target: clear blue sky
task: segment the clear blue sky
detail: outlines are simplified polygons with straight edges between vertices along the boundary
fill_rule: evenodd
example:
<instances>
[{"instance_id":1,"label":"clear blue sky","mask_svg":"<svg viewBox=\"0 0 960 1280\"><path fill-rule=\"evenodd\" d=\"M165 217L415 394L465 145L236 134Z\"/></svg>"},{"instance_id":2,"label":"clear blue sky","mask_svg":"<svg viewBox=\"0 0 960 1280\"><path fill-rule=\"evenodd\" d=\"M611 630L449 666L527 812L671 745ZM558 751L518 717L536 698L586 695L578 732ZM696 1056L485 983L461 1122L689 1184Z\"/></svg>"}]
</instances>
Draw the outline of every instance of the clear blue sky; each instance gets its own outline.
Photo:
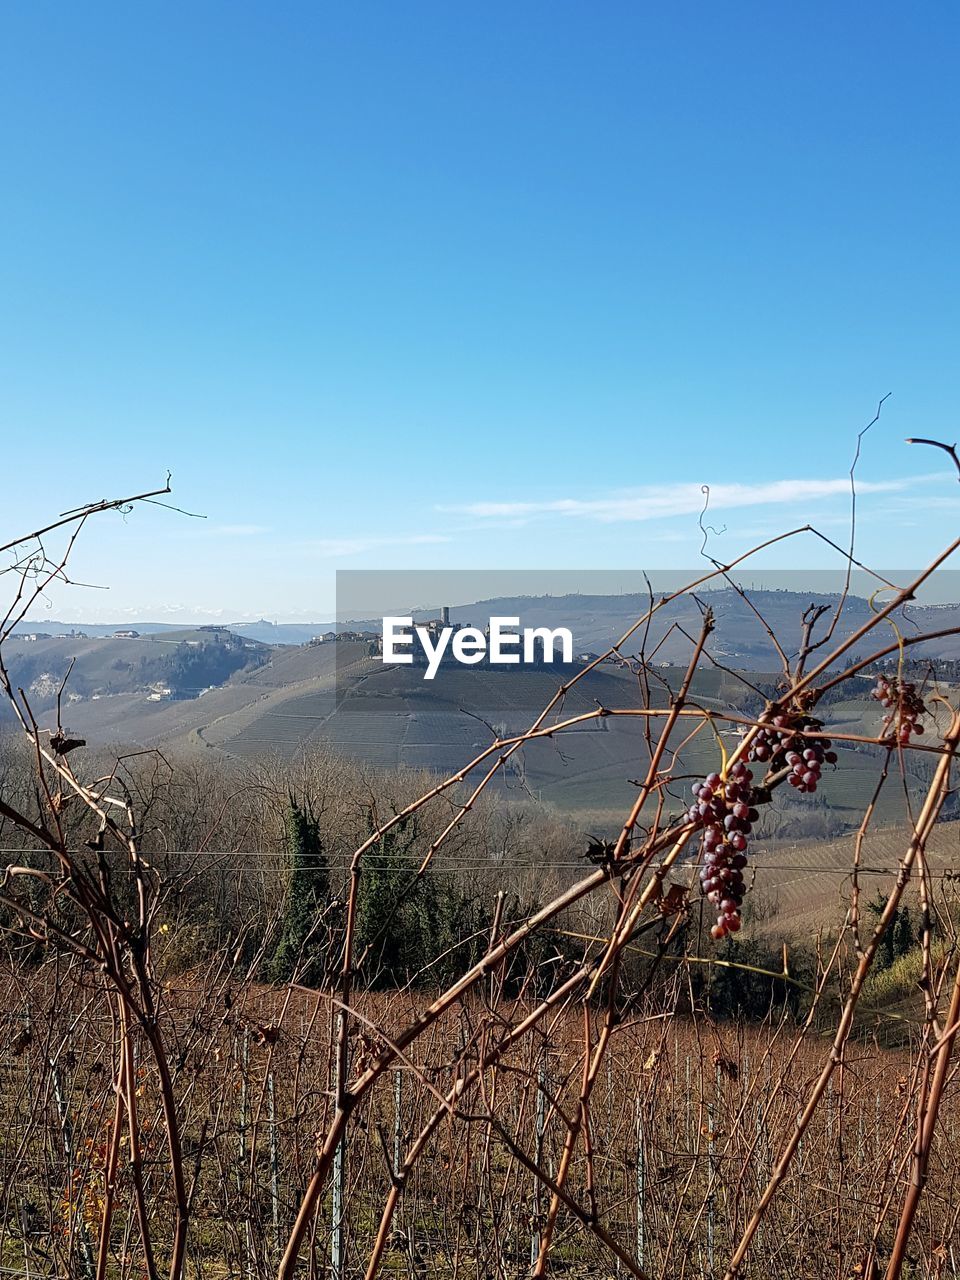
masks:
<instances>
[{"instance_id":1,"label":"clear blue sky","mask_svg":"<svg viewBox=\"0 0 960 1280\"><path fill-rule=\"evenodd\" d=\"M858 430L885 391L894 393L864 447L861 552L890 568L919 563L955 532L960 488L941 455L903 445L905 435L960 436L957 70L960 18L954 4L362 3L31 4L6 4L0 19L0 128L3 170L0 249L0 416L6 468L2 529L12 534L63 508L174 476L176 501L208 517L196 522L156 510L102 524L77 555L77 574L112 586L109 596L74 593L55 612L77 618L171 609L326 616L335 567L633 567L695 563L698 485L714 484L722 551L734 554L755 537L808 518L842 538L847 504L842 488ZM781 565L825 564L811 544L780 554Z\"/></svg>"}]
</instances>

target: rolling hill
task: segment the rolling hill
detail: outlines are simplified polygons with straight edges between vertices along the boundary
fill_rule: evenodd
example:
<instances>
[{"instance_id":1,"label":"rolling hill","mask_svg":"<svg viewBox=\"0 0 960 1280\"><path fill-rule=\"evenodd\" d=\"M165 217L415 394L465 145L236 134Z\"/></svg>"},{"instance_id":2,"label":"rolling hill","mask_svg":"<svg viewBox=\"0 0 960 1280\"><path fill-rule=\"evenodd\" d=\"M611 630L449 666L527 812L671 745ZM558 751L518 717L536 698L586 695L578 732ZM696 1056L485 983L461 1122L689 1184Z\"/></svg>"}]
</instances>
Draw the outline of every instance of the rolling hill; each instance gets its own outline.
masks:
<instances>
[{"instance_id":1,"label":"rolling hill","mask_svg":"<svg viewBox=\"0 0 960 1280\"><path fill-rule=\"evenodd\" d=\"M422 669L384 664L364 641L268 647L220 628L162 630L135 637L13 639L6 646L14 677L49 720L60 681L74 660L64 712L66 727L93 743L192 748L239 761L267 753L288 757L319 743L380 766L425 769L445 774L465 766L496 737L524 731L550 701L559 683L578 669L445 666L437 680L424 682ZM512 759L500 785L602 831L612 827L632 800L649 756L641 718L600 718L527 746ZM680 599L664 610L645 637L645 651L653 656L652 705L664 705L667 687L677 688L707 601L716 615L716 628L691 693L706 710L756 711L777 678L775 656L763 626L737 593L728 589ZM521 625L572 626L580 649L603 650L649 603L644 597L576 597L502 598L450 611L454 621L481 621L494 614L521 617ZM843 747L840 768L826 776L819 795L803 812L818 815L824 833L851 823L873 789L877 766L875 753ZM559 715L590 714L599 706L639 710L644 704L635 674L625 666L604 662L569 691ZM837 599L772 590L753 594L754 602L788 647L798 642L803 609ZM838 732L869 734L879 725L879 710L860 679L845 697L823 708L823 717ZM675 772L696 776L716 766L718 740L703 722L690 742L678 730L670 747L682 752ZM923 784L919 773L911 773L898 793L889 788L881 798L878 821L889 824L904 820L906 798ZM960 610L951 605L916 609L900 625L944 629L958 624ZM871 616L869 602L851 596L836 634L849 633ZM781 815L780 834L797 833L789 805ZM949 657L956 637L949 636L930 649Z\"/></svg>"}]
</instances>

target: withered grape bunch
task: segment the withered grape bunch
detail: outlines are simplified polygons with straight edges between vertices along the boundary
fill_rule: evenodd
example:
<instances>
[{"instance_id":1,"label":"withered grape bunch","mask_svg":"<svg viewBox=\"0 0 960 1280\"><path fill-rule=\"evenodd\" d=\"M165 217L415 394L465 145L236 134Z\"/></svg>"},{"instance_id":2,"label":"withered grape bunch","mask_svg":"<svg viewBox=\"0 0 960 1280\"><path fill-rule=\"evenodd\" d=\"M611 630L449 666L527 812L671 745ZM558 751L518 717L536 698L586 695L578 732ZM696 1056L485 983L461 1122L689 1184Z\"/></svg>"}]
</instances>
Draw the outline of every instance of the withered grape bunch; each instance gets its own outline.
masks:
<instances>
[{"instance_id":1,"label":"withered grape bunch","mask_svg":"<svg viewBox=\"0 0 960 1280\"><path fill-rule=\"evenodd\" d=\"M701 829L701 887L708 900L718 908L718 916L710 934L716 941L740 929L748 839L760 814L756 806L762 800L769 800L769 792L754 789L753 774L745 761L733 764L725 778L714 772L693 786L695 800L686 816ZM803 794L816 792L824 764L836 765L838 757L828 738L809 736L821 730L820 722L802 714L781 713L756 731L747 754L747 761L764 764L769 772L787 769L787 783Z\"/></svg>"},{"instance_id":2,"label":"withered grape bunch","mask_svg":"<svg viewBox=\"0 0 960 1280\"><path fill-rule=\"evenodd\" d=\"M909 746L911 736L924 734L924 726L920 718L926 713L926 707L914 683L880 675L870 694L888 711L884 721L884 729L895 736L900 746Z\"/></svg>"},{"instance_id":3,"label":"withered grape bunch","mask_svg":"<svg viewBox=\"0 0 960 1280\"><path fill-rule=\"evenodd\" d=\"M710 935L717 940L741 928L740 910L745 890L743 871L747 864L746 851L753 824L760 815L753 805L752 773L744 762L738 762L731 767L726 781L715 771L694 785L695 802L688 811L688 819L702 826L701 848L702 852L701 885L708 900L718 908L717 921Z\"/></svg>"},{"instance_id":4,"label":"withered grape bunch","mask_svg":"<svg viewBox=\"0 0 960 1280\"><path fill-rule=\"evenodd\" d=\"M761 726L752 740L748 755L748 760L764 763L773 771L787 766L790 771L787 777L788 783L803 794L816 792L824 763L836 764L838 758L829 739L820 737L810 740L803 732L818 729L821 725L808 717L798 717L783 712L772 719L769 725Z\"/></svg>"}]
</instances>

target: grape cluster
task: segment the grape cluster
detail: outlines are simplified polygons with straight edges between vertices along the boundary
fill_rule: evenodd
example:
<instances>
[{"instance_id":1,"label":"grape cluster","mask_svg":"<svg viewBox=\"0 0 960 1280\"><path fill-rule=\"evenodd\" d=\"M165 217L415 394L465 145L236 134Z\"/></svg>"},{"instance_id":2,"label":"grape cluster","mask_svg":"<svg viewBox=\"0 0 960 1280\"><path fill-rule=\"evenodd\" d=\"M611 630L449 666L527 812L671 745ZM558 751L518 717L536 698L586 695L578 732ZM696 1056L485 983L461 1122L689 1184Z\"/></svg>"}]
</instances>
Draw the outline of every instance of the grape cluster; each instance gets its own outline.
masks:
<instances>
[{"instance_id":1,"label":"grape cluster","mask_svg":"<svg viewBox=\"0 0 960 1280\"><path fill-rule=\"evenodd\" d=\"M787 782L802 794L816 792L824 763L837 764L837 753L832 750L830 740L825 738L806 740L803 731L820 728L819 724L806 717L797 717L784 713L775 716L769 724L760 727L752 740L748 755L749 760L767 764L770 769L789 768Z\"/></svg>"},{"instance_id":2,"label":"grape cluster","mask_svg":"<svg viewBox=\"0 0 960 1280\"><path fill-rule=\"evenodd\" d=\"M825 762L836 763L837 757L835 752L823 749L830 744L828 739L822 742L816 741L804 748L802 752L791 751L786 754L785 763L790 766L790 772L787 777L787 782L802 794L807 794L815 792L821 776L822 767Z\"/></svg>"},{"instance_id":3,"label":"grape cluster","mask_svg":"<svg viewBox=\"0 0 960 1280\"><path fill-rule=\"evenodd\" d=\"M715 771L693 786L695 802L688 811L687 819L702 826L701 849L702 853L701 886L709 901L718 907L717 921L710 934L716 941L739 929L741 924L740 909L745 891L743 870L748 862L745 853L753 824L760 815L753 805L752 773L742 761L734 764L725 780Z\"/></svg>"},{"instance_id":4,"label":"grape cluster","mask_svg":"<svg viewBox=\"0 0 960 1280\"><path fill-rule=\"evenodd\" d=\"M752 740L748 755L748 760L770 764L776 768L782 761L785 754L798 740L795 733L793 718L785 714L779 714L769 723L759 727Z\"/></svg>"},{"instance_id":5,"label":"grape cluster","mask_svg":"<svg viewBox=\"0 0 960 1280\"><path fill-rule=\"evenodd\" d=\"M894 729L899 746L909 746L911 735L923 735L924 727L920 718L927 710L914 684L895 677L890 678L880 675L871 694L888 712L884 722L885 729Z\"/></svg>"}]
</instances>

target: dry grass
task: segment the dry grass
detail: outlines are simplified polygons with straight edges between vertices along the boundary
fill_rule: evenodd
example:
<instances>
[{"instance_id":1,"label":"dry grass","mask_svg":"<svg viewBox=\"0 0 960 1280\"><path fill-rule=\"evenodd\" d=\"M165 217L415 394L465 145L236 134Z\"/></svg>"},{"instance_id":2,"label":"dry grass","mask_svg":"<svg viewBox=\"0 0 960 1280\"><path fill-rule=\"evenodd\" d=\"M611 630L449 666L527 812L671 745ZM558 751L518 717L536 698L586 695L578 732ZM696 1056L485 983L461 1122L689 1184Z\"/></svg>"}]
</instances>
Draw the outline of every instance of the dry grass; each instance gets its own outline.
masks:
<instances>
[{"instance_id":1,"label":"dry grass","mask_svg":"<svg viewBox=\"0 0 960 1280\"><path fill-rule=\"evenodd\" d=\"M586 1161L575 1162L567 1189L577 1201L595 1203L610 1232L656 1276L718 1275L795 1119L805 1091L825 1051L819 1036L783 1021L752 1028L648 1013L628 1017L613 1040L590 1107L594 1191ZM183 1102L189 1162L197 1167L197 1230L188 1259L188 1275L271 1275L312 1161L312 1136L330 1086L332 1009L325 996L252 987L224 999L224 989L184 981L167 999L185 1057L175 1085ZM440 1123L404 1189L385 1255L385 1274L474 1278L524 1275L537 1245L549 1196L509 1148L511 1142L556 1172L566 1131L559 1113L575 1108L584 1055L582 1018L569 1009L539 1038L504 1056L457 1105L460 1124ZM31 1008L32 1039L2 1068L2 1166L7 1199L0 1258L42 1274L41 1249L61 1253L69 1226L96 1234L102 1190L102 1151L111 1116L107 1028L84 1014L82 994L54 1000L40 982L32 991L7 989L7 1045L12 1043ZM910 1148L910 1054L855 1040L847 1047L842 1068L757 1239L743 1277L825 1275L851 1275L870 1237L884 1175L894 1158L889 1185L899 1197L899 1158ZM418 1045L416 1054L364 1101L347 1146L344 1216L348 1276L369 1256L396 1149L402 1155L465 1065L463 1040L491 1033L492 1007L475 999ZM951 1239L960 1193L960 1095L950 1081L917 1253L920 1274L931 1274L939 1242ZM403 1024L423 1005L421 998L366 994L356 1004L362 1030L353 1040L351 1071L359 1072L382 1032ZM553 1270L574 1276L610 1275L610 1260L586 1227L561 1209ZM146 1188L158 1227L171 1208L165 1190L156 1099L145 1074L138 1091L144 1133ZM321 1204L311 1238L315 1258L330 1253L330 1197ZM54 1228L24 1242L20 1229L27 1204ZM114 1221L117 1250L133 1224L120 1214ZM71 1133L72 1160L63 1151L64 1113ZM496 1122L486 1107L495 1098Z\"/></svg>"}]
</instances>

